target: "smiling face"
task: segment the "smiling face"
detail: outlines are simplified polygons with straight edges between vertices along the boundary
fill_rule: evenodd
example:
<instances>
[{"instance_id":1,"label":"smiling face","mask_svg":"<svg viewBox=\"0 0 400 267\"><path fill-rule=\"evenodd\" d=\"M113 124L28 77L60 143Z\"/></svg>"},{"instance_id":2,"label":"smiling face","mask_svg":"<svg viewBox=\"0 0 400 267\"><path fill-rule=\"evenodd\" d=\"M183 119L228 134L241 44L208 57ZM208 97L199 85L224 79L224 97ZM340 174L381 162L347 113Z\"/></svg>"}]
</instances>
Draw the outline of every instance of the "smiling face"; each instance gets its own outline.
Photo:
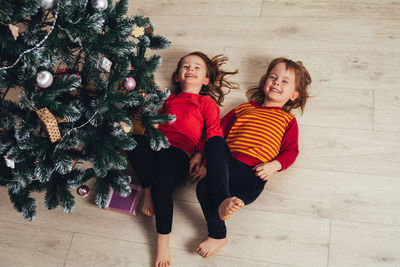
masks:
<instances>
[{"instance_id":1,"label":"smiling face","mask_svg":"<svg viewBox=\"0 0 400 267\"><path fill-rule=\"evenodd\" d=\"M207 85L209 83L209 79L207 73L207 68L205 63L202 58L196 55L189 55L182 60L181 65L179 69L179 73L175 77L175 81L179 83L182 90L184 92L196 93L197 94L199 93L203 85Z\"/></svg>"},{"instance_id":2,"label":"smiling face","mask_svg":"<svg viewBox=\"0 0 400 267\"><path fill-rule=\"evenodd\" d=\"M294 71L287 69L285 62L281 62L276 65L271 71L264 85L264 93L265 95L264 106L278 107L282 107L290 100L294 100L299 96L299 92L295 90L296 86L295 80L295 76Z\"/></svg>"}]
</instances>

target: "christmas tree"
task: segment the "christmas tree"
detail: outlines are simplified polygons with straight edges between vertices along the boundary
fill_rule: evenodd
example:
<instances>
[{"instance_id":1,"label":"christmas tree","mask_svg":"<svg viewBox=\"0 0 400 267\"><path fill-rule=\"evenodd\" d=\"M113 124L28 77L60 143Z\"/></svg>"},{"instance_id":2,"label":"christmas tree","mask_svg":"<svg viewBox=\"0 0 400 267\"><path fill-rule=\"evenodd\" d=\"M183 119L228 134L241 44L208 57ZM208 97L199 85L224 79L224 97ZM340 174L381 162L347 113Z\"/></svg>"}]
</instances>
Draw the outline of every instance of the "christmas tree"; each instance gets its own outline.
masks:
<instances>
[{"instance_id":1,"label":"christmas tree","mask_svg":"<svg viewBox=\"0 0 400 267\"><path fill-rule=\"evenodd\" d=\"M168 39L153 33L154 28L149 19L142 16L126 17L129 0L121 0L113 5L112 0L8 0L1 0L0 15L0 185L7 186L11 202L27 221L36 217L36 201L30 196L33 191L45 192L45 208L54 210L59 204L65 212L72 212L75 206L74 198L70 188L77 188L90 179L95 179L97 206L104 207L108 200L110 187L122 195L130 194L130 178L123 171L128 163L120 151L134 149L136 143L132 133L142 132L147 136L154 150L169 146L168 140L152 125L172 121L174 116L157 114L168 94L168 90L160 91L155 83L153 74L161 64L161 58L157 55L146 58L146 49L163 49L169 46ZM9 100L9 92L18 92L19 100ZM80 168L82 162L89 167ZM146 131L141 130L141 123Z\"/></svg>"}]
</instances>

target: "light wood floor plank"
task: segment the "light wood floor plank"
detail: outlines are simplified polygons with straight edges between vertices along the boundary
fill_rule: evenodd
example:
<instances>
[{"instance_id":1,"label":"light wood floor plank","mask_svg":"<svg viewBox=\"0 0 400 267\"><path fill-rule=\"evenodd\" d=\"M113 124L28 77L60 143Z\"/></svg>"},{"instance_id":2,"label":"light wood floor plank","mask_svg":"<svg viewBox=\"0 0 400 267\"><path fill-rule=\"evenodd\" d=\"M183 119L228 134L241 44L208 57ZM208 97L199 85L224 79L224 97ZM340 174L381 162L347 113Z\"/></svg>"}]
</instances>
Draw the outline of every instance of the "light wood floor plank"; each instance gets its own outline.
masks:
<instances>
[{"instance_id":1,"label":"light wood floor plank","mask_svg":"<svg viewBox=\"0 0 400 267\"><path fill-rule=\"evenodd\" d=\"M329 220L323 219L256 211L245 208L228 222L230 240L216 255L239 258L247 261L251 260L288 265L307 265L314 263L326 264L328 249ZM27 227L37 226L43 229L67 231L105 238L116 239L127 241L143 243L154 246L156 238L153 218L148 218L142 215L135 217L103 210L90 206L86 203L79 203L80 208L70 214L65 214L58 210L50 211L39 210L39 216L33 222L22 224ZM171 247L184 250L190 254L194 253L196 247L207 235L206 225L198 203L175 200L175 205L173 229L171 235ZM6 210L5 214L11 222L20 222L22 218L9 216L11 206L7 207L2 200L1 210ZM99 249L104 253L107 251ZM299 226L302 230L298 231Z\"/></svg>"},{"instance_id":2,"label":"light wood floor plank","mask_svg":"<svg viewBox=\"0 0 400 267\"><path fill-rule=\"evenodd\" d=\"M355 18L368 18L370 17L387 19L385 18L400 19L400 5L398 1L388 0L379 1L371 0L366 0L360 1L356 0L336 1L323 0L311 1L271 0L263 0L263 6L262 15L267 17L275 15L278 9L281 16L298 17L325 17L348 18L348 17Z\"/></svg>"},{"instance_id":3,"label":"light wood floor plank","mask_svg":"<svg viewBox=\"0 0 400 267\"><path fill-rule=\"evenodd\" d=\"M147 16L161 15L159 16L197 16L201 15L216 16L260 16L261 12L262 0L221 0L217 1L211 0L200 1L192 0L159 0L156 4L151 1L131 1L131 2L128 14L144 14Z\"/></svg>"},{"instance_id":4,"label":"light wood floor plank","mask_svg":"<svg viewBox=\"0 0 400 267\"><path fill-rule=\"evenodd\" d=\"M373 110L374 105L373 92L372 90L357 90L329 88L324 88L320 90L312 89L310 91L311 98L309 98L306 104L304 112L302 115L297 111L297 120L300 125L330 127L352 129L356 129L373 130L373 119L374 115Z\"/></svg>"},{"instance_id":5,"label":"light wood floor plank","mask_svg":"<svg viewBox=\"0 0 400 267\"><path fill-rule=\"evenodd\" d=\"M110 238L103 238L79 234L75 234L73 240L68 258L65 267L82 266L152 266L155 256L156 251L155 246L151 246L137 242L123 241ZM288 265L285 265L242 259L238 257L228 257L216 255L206 259L201 257L192 251L190 252L180 249L171 248L171 257L173 266L223 267L234 266L260 266L282 267Z\"/></svg>"},{"instance_id":6,"label":"light wood floor plank","mask_svg":"<svg viewBox=\"0 0 400 267\"><path fill-rule=\"evenodd\" d=\"M272 212L280 212L299 215L348 220L369 222L387 224L400 226L400 211L393 208L400 205L400 179L397 177L388 177L373 175L364 175L339 172L320 171L296 168L292 168L284 172L275 175L271 178L262 194L254 204L248 207Z\"/></svg>"},{"instance_id":7,"label":"light wood floor plank","mask_svg":"<svg viewBox=\"0 0 400 267\"><path fill-rule=\"evenodd\" d=\"M63 266L65 261L72 238L72 233L51 230L47 228L35 227L31 225L26 225L18 223L13 223L2 221L0 221L0 266ZM2 211L2 219L4 218Z\"/></svg>"},{"instance_id":8,"label":"light wood floor plank","mask_svg":"<svg viewBox=\"0 0 400 267\"><path fill-rule=\"evenodd\" d=\"M398 177L400 172L400 137L398 133L343 129L305 126L300 126L300 135L299 139L300 145L300 153L294 165L301 168L336 171L352 173L359 173Z\"/></svg>"},{"instance_id":9,"label":"light wood floor plank","mask_svg":"<svg viewBox=\"0 0 400 267\"><path fill-rule=\"evenodd\" d=\"M327 264L328 241L329 235L329 220L321 218L312 218L301 216L289 215L259 211L243 208L244 209L237 213L227 222L229 242L216 254L231 257L237 257L275 263L302 266L323 266ZM180 246L186 242L190 242L188 247L194 247L206 237L205 224L201 214L196 211L199 207L199 203L176 201L176 205L174 222L175 228L173 235L174 239L172 243L174 247ZM179 225L186 225L185 232L179 231Z\"/></svg>"},{"instance_id":10,"label":"light wood floor plank","mask_svg":"<svg viewBox=\"0 0 400 267\"><path fill-rule=\"evenodd\" d=\"M69 254L65 266L142 266L152 266L152 261L151 254L155 254L154 247L141 243L124 241L113 239L113 235L108 238L79 234L75 234L73 240Z\"/></svg>"},{"instance_id":11,"label":"light wood floor plank","mask_svg":"<svg viewBox=\"0 0 400 267\"><path fill-rule=\"evenodd\" d=\"M371 224L334 220L332 221L331 240L329 262L329 267L338 266L399 266L400 264L399 254L400 248L400 227Z\"/></svg>"},{"instance_id":12,"label":"light wood floor plank","mask_svg":"<svg viewBox=\"0 0 400 267\"><path fill-rule=\"evenodd\" d=\"M292 214L310 217L339 219L400 226L400 210L392 208L400 206L400 179L397 177L388 177L376 175L365 175L342 172L322 171L310 169L291 168L282 172L274 174L270 179L258 199L244 208L256 211L263 211L277 213ZM189 180L185 185L178 188L176 194L175 198L183 201L198 202L195 193L195 186L190 185Z\"/></svg>"},{"instance_id":13,"label":"light wood floor plank","mask_svg":"<svg viewBox=\"0 0 400 267\"><path fill-rule=\"evenodd\" d=\"M380 91L375 91L374 96L374 129L377 130L396 131L400 131L400 93L397 87L396 90ZM398 88L400 85L400 83L396 83Z\"/></svg>"},{"instance_id":14,"label":"light wood floor plank","mask_svg":"<svg viewBox=\"0 0 400 267\"><path fill-rule=\"evenodd\" d=\"M400 21L392 20L354 19L350 18L338 20L334 18L313 18L305 17L300 20L290 20L285 17L237 17L233 20L218 16L198 16L196 20L189 16L151 16L152 23L157 26L156 31L166 36L171 40L173 45L186 46L199 46L203 47L214 46L244 48L248 47L255 48L261 48L266 45L283 49L294 49L301 50L305 49L330 51L337 50L348 52L354 52L366 50L373 48L388 51L399 51L400 43L400 34L398 30ZM176 25L185 25L185 27L176 27ZM202 26L198 27L199 20Z\"/></svg>"}]
</instances>

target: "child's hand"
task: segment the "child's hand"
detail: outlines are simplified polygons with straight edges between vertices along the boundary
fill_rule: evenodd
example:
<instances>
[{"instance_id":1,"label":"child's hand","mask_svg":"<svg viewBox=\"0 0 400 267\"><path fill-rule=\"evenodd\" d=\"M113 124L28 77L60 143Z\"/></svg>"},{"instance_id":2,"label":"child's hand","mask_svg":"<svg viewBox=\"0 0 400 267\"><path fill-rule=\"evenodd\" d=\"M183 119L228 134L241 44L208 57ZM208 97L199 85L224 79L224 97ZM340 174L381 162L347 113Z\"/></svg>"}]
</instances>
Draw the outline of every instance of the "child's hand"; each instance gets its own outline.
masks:
<instances>
[{"instance_id":1,"label":"child's hand","mask_svg":"<svg viewBox=\"0 0 400 267\"><path fill-rule=\"evenodd\" d=\"M195 172L191 173L191 178L192 178L191 182L193 183L197 178L199 181L205 177L207 173L206 167L203 165L202 164L197 172Z\"/></svg>"},{"instance_id":2,"label":"child's hand","mask_svg":"<svg viewBox=\"0 0 400 267\"><path fill-rule=\"evenodd\" d=\"M267 163L263 163L259 164L252 168L255 170L255 174L259 177L264 181L268 180L274 173L280 170L281 170L282 167L279 161L275 160Z\"/></svg>"},{"instance_id":3,"label":"child's hand","mask_svg":"<svg viewBox=\"0 0 400 267\"><path fill-rule=\"evenodd\" d=\"M189 170L189 174L192 176L193 173L198 173L199 171L200 166L202 165L202 161L203 155L201 153L197 152L193 155L193 156L190 161Z\"/></svg>"}]
</instances>

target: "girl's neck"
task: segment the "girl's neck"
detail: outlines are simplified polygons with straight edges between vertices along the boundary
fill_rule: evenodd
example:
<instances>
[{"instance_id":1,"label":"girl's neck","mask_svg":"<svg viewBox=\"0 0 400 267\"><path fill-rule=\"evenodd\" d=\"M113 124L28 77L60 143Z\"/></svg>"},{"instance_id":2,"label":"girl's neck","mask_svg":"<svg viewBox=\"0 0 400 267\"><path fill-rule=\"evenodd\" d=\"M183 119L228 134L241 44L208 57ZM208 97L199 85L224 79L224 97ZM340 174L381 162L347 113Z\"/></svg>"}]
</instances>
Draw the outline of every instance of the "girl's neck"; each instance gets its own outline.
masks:
<instances>
[{"instance_id":1,"label":"girl's neck","mask_svg":"<svg viewBox=\"0 0 400 267\"><path fill-rule=\"evenodd\" d=\"M199 94L201 90L201 88L191 87L184 87L183 89L182 87L182 92L195 94Z\"/></svg>"},{"instance_id":2,"label":"girl's neck","mask_svg":"<svg viewBox=\"0 0 400 267\"><path fill-rule=\"evenodd\" d=\"M265 99L262 105L262 106L267 107L277 107L282 108L283 106L284 105L280 105L280 104L269 101L266 99Z\"/></svg>"}]
</instances>

